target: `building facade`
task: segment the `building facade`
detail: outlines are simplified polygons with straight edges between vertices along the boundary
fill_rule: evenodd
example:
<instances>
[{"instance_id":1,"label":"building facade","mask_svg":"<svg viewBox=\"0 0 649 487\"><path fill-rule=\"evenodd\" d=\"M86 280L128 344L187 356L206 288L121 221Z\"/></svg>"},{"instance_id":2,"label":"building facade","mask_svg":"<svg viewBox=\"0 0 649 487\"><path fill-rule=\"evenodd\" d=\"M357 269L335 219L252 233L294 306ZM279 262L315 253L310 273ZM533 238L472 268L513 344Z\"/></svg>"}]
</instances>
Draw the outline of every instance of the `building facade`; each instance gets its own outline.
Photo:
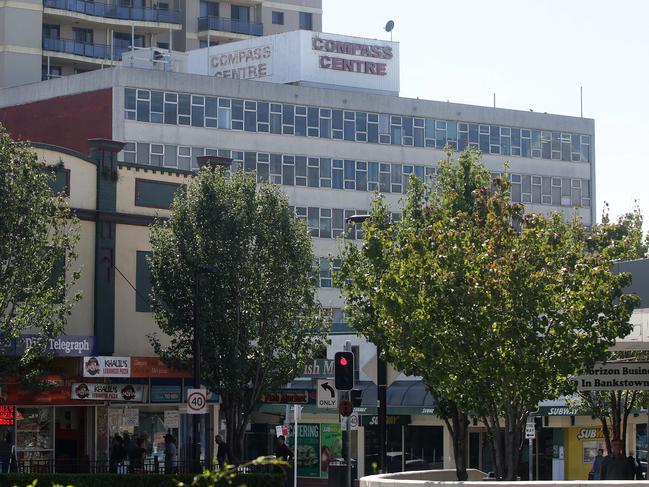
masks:
<instances>
[{"instance_id":1,"label":"building facade","mask_svg":"<svg viewBox=\"0 0 649 487\"><path fill-rule=\"evenodd\" d=\"M171 49L181 51L196 49L208 44L217 45L237 40L300 29L318 31L322 30L322 15L321 0L285 0L277 1L255 0L223 1L193 0L121 0L103 3L87 0L18 0L0 5L0 89L112 66L120 62L123 53L132 49L155 48L156 59L163 59Z\"/></svg>"},{"instance_id":2,"label":"building facade","mask_svg":"<svg viewBox=\"0 0 649 487\"><path fill-rule=\"evenodd\" d=\"M199 155L231 156L234 168L256 173L258 179L282 186L298 218L305 221L312 237L319 271L319 299L332 315L331 343L325 355L286 389L268 395L258 409L246 443L249 455L267 453L274 429L286 416L285 402L304 401L303 422L314 427L300 430L300 442L322 456L337 456L340 433L336 411L315 406L316 379L328 377L315 371L349 340L357 357L359 385L363 390L361 425L352 442L360 473L370 473L377 456L376 391L371 382L376 347L354 333L345 322L343 301L331 278L338 266L338 241L347 230L355 240L362 237L358 228L348 228L347 217L367 212L376 192L382 193L398 219L410 176L433 178L447 146L456 151L473 146L481 151L484 164L494 174L510 174L513 200L524 204L528 212L578 214L587 226L595 222L595 122L589 119L398 97L398 47L389 42L301 32L294 35L308 38L295 58L302 64L296 78L277 81L272 77L287 75L280 58L286 55L279 41L263 38L194 53L203 72L175 72L122 66L0 91L0 121L17 138L66 147L87 155L93 148L88 139L98 138L121 142L114 155L115 192L106 208L96 210L92 218L107 215L110 230L97 242L92 289L95 297L92 333L98 356L149 357L154 355L146 336L157 329L144 299L150 288L144 259L149 248L147 223L156 215L166 215L175 187L192 177ZM390 468L453 465L451 440L442 420L434 415L434 401L419 380L394 373L388 395ZM254 49L267 46L272 50L272 72L255 67L255 76L224 76L210 57L250 51L251 62L260 65ZM489 470L490 460L484 427L476 423L471 429L471 466ZM326 462L311 461L298 474L316 479L327 478ZM550 466L563 438L557 433L545 433ZM580 426L569 419L549 418L543 425L546 429ZM251 74L250 63L227 67ZM213 431L219 428L216 405L210 425ZM108 261L117 272L98 269ZM168 407L182 409L181 401Z\"/></svg>"}]
</instances>

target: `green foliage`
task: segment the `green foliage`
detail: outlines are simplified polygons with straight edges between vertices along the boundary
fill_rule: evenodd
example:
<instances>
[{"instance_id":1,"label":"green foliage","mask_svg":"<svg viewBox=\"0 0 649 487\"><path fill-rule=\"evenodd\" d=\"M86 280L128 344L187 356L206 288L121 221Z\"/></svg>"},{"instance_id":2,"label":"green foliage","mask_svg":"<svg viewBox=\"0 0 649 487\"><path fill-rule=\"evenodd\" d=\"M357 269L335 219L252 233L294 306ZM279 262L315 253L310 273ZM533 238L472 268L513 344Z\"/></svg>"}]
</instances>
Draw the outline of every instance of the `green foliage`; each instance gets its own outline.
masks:
<instances>
[{"instance_id":1,"label":"green foliage","mask_svg":"<svg viewBox=\"0 0 649 487\"><path fill-rule=\"evenodd\" d=\"M522 205L510 202L508 178L491 179L475 151L465 151L456 162L449 157L439 165L441 169L434 188L412 178L402 221L391 224L387 207L380 197L371 210L372 219L363 224L364 245L346 247L340 275L352 325L387 352L388 359L404 372L422 376L427 384L459 408L481 417L486 424L496 456L497 474L506 479L515 478L523 423L539 401L573 391L571 376L607 357L607 348L631 330L627 321L638 298L621 293L631 277L612 273L609 253L594 247L578 217L567 223L558 213L547 217L525 213Z\"/></svg>"},{"instance_id":2,"label":"green foliage","mask_svg":"<svg viewBox=\"0 0 649 487\"><path fill-rule=\"evenodd\" d=\"M0 125L0 207L3 213L0 222L0 311L0 349L10 345L11 341L27 331L39 334L41 338L33 348L16 358L0 354L0 376L18 375L34 385L42 372L43 356L47 339L61 334L66 320L74 304L80 297L65 298L66 293L78 278L78 273L65 272L57 276L54 271L64 259L63 269L67 272L76 258L75 247L78 237L77 225L62 195L54 195L48 182L53 178L51 170L25 145L12 140L4 128Z\"/></svg>"},{"instance_id":3,"label":"green foliage","mask_svg":"<svg viewBox=\"0 0 649 487\"><path fill-rule=\"evenodd\" d=\"M177 487L179 483L183 485L201 487L224 487L228 486L263 487L283 487L283 475L268 473L240 474L235 483L228 483L227 479L216 480L212 483L202 483L203 477L195 477L191 475L162 475L150 474L144 475L130 474L126 475L110 474L19 474L14 473L0 475L0 487L55 487L59 486L88 487Z\"/></svg>"},{"instance_id":4,"label":"green foliage","mask_svg":"<svg viewBox=\"0 0 649 487\"><path fill-rule=\"evenodd\" d=\"M191 361L195 303L198 310L203 383L221 394L228 431L227 442L238 459L244 431L254 406L265 391L285 384L298 374L306 362L324 343L327 327L316 295L311 240L303 223L295 219L283 191L269 183L257 185L254 177L240 172L229 175L222 169L203 168L189 187L187 196L174 199L171 219L153 225L151 236L152 253L150 263L153 286L152 305L160 329L172 338L168 345L154 339L155 350L169 363ZM196 270L204 266L213 266L217 273L196 275ZM200 286L199 296L195 296L196 278Z\"/></svg>"}]
</instances>

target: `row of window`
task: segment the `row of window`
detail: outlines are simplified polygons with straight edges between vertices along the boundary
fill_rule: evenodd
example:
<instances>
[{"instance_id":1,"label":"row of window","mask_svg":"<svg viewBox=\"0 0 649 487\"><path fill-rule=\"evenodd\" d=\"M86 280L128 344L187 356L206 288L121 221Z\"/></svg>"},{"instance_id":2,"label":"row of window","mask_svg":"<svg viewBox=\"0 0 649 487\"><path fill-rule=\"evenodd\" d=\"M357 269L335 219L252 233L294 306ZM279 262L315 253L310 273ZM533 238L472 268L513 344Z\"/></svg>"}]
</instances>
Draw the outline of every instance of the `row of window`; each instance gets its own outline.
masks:
<instances>
[{"instance_id":1,"label":"row of window","mask_svg":"<svg viewBox=\"0 0 649 487\"><path fill-rule=\"evenodd\" d=\"M470 146L479 149L484 153L579 162L591 162L591 139L589 135L533 129L432 119L417 117L343 110L327 108L176 93L125 88L125 119L146 122L312 137L372 143L434 148L441 149L448 145L458 151Z\"/></svg>"},{"instance_id":2,"label":"row of window","mask_svg":"<svg viewBox=\"0 0 649 487\"><path fill-rule=\"evenodd\" d=\"M406 193L411 175L424 179L435 177L436 167L430 166L336 159L258 152L247 152L160 144L138 143L127 143L119 157L125 162L184 169L197 169L196 158L203 155L216 155L233 158L233 170L241 168L248 172L256 171L258 181L269 181L276 184L317 188L327 188L388 193ZM559 206L590 207L590 189L588 180L531 175L511 174L512 200L517 202Z\"/></svg>"}]
</instances>

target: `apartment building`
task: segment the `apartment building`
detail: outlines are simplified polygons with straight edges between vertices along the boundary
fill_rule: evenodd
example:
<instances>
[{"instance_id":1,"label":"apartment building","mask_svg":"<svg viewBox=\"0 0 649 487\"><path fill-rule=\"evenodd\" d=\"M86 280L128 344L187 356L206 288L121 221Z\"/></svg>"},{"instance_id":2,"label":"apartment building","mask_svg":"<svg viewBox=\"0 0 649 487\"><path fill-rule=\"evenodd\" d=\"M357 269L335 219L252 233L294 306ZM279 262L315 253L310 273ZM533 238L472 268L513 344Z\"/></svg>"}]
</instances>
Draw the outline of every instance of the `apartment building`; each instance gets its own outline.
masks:
<instances>
[{"instance_id":1,"label":"apartment building","mask_svg":"<svg viewBox=\"0 0 649 487\"><path fill-rule=\"evenodd\" d=\"M14 0L0 3L0 89L113 66L120 62L123 52L145 48L157 48L147 52L161 61L170 50L183 51L297 29L322 31L322 15L321 0L281 0L277 1L255 0L221 1L195 0L106 0L99 2L88 0Z\"/></svg>"}]
</instances>

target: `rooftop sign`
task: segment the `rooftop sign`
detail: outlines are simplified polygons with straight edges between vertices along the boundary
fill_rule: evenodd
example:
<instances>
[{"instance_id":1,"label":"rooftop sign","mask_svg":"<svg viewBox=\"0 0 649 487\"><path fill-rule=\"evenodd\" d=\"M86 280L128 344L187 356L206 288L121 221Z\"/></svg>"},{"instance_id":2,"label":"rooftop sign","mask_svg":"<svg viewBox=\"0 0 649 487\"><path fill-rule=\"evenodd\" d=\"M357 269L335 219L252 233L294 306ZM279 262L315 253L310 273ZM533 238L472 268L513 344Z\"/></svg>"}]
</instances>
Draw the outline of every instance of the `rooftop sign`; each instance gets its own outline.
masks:
<instances>
[{"instance_id":1,"label":"rooftop sign","mask_svg":"<svg viewBox=\"0 0 649 487\"><path fill-rule=\"evenodd\" d=\"M620 390L649 390L649 363L633 362L625 363L609 363L597 364L586 374L575 377L578 390L592 390L597 391Z\"/></svg>"},{"instance_id":2,"label":"rooftop sign","mask_svg":"<svg viewBox=\"0 0 649 487\"><path fill-rule=\"evenodd\" d=\"M387 41L307 31L294 31L203 48L187 52L186 72L224 78L253 80L284 84L295 83L310 86L326 86L392 94L399 94L399 82L398 43Z\"/></svg>"}]
</instances>

